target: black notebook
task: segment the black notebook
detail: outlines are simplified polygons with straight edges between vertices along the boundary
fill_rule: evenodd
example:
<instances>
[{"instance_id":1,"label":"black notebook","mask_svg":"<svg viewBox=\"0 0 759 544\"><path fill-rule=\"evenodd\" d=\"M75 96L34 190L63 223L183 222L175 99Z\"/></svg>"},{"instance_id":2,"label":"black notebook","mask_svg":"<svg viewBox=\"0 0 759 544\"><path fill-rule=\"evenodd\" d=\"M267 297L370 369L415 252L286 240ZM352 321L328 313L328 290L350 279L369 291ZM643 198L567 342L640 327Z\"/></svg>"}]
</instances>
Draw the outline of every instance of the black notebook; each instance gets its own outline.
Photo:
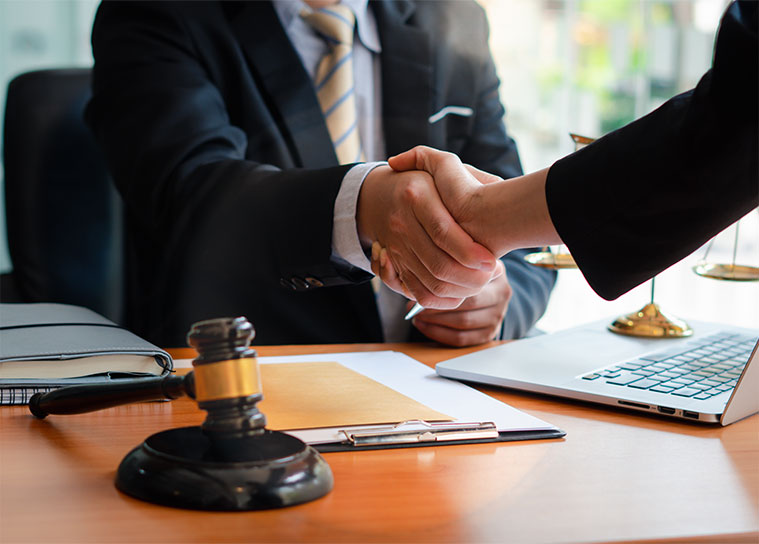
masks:
<instances>
[{"instance_id":1,"label":"black notebook","mask_svg":"<svg viewBox=\"0 0 759 544\"><path fill-rule=\"evenodd\" d=\"M37 392L45 392L68 385L111 382L122 378L153 377L166 374L172 370L172 360L168 353L93 311L83 307L50 303L16 304L0 304L0 405L26 404L30 396Z\"/></svg>"}]
</instances>

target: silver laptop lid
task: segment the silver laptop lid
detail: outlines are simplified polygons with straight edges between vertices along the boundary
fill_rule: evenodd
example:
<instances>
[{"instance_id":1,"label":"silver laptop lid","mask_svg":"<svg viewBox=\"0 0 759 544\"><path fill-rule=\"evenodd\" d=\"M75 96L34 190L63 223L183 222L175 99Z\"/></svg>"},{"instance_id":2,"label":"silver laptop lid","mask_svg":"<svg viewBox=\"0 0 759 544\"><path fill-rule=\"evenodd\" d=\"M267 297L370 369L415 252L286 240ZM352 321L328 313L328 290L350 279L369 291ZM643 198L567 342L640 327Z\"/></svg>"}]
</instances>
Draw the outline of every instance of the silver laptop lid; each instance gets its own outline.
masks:
<instances>
[{"instance_id":1,"label":"silver laptop lid","mask_svg":"<svg viewBox=\"0 0 759 544\"><path fill-rule=\"evenodd\" d=\"M724 426L744 418L755 413L759 412L759 361L759 342L757 342L746 366L720 419L720 423Z\"/></svg>"}]
</instances>

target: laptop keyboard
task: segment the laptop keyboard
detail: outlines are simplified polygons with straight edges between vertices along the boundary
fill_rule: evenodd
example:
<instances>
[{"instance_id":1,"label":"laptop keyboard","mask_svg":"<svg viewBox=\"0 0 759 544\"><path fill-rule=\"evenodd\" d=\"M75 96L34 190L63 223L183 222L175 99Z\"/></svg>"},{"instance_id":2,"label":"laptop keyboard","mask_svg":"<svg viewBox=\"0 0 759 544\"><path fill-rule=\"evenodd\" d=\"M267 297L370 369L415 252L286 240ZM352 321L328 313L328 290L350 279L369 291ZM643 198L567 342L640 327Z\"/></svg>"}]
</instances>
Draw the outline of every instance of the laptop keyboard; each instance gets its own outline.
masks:
<instances>
[{"instance_id":1,"label":"laptop keyboard","mask_svg":"<svg viewBox=\"0 0 759 544\"><path fill-rule=\"evenodd\" d=\"M722 393L732 391L742 372L757 341L757 337L726 332L720 332L696 341L688 342L677 347L650 354L582 376L583 380L601 380L611 384L701 400L705 400Z\"/></svg>"}]
</instances>

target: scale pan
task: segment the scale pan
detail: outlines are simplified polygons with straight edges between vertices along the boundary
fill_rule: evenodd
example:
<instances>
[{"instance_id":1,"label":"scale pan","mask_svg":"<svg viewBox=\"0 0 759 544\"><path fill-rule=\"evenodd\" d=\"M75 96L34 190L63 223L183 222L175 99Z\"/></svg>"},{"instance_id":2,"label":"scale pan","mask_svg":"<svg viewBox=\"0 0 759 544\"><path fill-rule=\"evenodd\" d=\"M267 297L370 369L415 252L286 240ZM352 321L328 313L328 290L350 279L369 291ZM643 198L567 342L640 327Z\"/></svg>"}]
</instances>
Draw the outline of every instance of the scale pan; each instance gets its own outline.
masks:
<instances>
[{"instance_id":1,"label":"scale pan","mask_svg":"<svg viewBox=\"0 0 759 544\"><path fill-rule=\"evenodd\" d=\"M531 253L524 256L525 261L535 266L552 269L563 269L578 268L571 254L567 253L553 253L546 251L542 251L540 252Z\"/></svg>"},{"instance_id":2,"label":"scale pan","mask_svg":"<svg viewBox=\"0 0 759 544\"><path fill-rule=\"evenodd\" d=\"M743 265L708 263L702 263L693 267L693 271L700 276L715 279L730 281L759 281L759 267Z\"/></svg>"}]
</instances>

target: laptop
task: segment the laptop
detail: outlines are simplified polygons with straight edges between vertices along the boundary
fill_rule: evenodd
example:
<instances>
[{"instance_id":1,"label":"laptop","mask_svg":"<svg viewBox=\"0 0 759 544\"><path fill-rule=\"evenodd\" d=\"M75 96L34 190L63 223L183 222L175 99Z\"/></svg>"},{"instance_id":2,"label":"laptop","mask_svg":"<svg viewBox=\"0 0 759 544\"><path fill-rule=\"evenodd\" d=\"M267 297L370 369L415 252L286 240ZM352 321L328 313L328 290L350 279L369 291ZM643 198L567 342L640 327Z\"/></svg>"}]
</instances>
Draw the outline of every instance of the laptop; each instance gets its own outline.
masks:
<instances>
[{"instance_id":1,"label":"laptop","mask_svg":"<svg viewBox=\"0 0 759 544\"><path fill-rule=\"evenodd\" d=\"M690 338L650 339L619 335L608 330L609 319L550 334L541 335L490 348L438 363L435 371L443 377L598 403L698 422L727 425L759 411L759 330L699 322L690 323L695 332Z\"/></svg>"}]
</instances>

